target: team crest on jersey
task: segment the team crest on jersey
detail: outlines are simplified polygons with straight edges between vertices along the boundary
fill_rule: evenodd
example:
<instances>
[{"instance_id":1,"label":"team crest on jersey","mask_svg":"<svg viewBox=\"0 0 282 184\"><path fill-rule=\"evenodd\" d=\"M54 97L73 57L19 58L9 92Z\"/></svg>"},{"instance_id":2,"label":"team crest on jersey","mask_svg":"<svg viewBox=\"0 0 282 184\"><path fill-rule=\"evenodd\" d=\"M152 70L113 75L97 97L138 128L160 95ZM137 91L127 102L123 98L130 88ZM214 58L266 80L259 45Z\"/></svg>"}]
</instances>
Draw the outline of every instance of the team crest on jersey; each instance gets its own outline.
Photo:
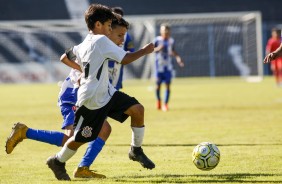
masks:
<instances>
[{"instance_id":1,"label":"team crest on jersey","mask_svg":"<svg viewBox=\"0 0 282 184\"><path fill-rule=\"evenodd\" d=\"M88 126L87 126L83 128L82 133L81 131L82 136L86 138L91 137L92 133L92 128Z\"/></svg>"}]
</instances>

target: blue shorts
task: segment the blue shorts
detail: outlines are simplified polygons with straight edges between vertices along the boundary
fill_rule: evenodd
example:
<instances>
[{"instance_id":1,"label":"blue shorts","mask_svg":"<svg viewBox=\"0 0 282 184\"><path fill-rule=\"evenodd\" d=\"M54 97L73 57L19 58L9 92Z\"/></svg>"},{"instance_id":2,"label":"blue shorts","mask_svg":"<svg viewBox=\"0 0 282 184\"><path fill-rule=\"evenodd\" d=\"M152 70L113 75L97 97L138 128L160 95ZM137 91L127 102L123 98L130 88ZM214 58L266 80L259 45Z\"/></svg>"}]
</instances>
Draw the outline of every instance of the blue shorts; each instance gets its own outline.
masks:
<instances>
[{"instance_id":1,"label":"blue shorts","mask_svg":"<svg viewBox=\"0 0 282 184\"><path fill-rule=\"evenodd\" d=\"M171 82L172 76L172 72L167 70L163 71L165 72L158 72L157 75L157 85L159 85L163 82L167 84L170 84Z\"/></svg>"},{"instance_id":2,"label":"blue shorts","mask_svg":"<svg viewBox=\"0 0 282 184\"><path fill-rule=\"evenodd\" d=\"M73 107L76 105L70 104L63 104L59 107L61 108L61 113L63 117L64 120L62 124L62 129L65 129L65 127L69 126L74 124L75 117L75 113L73 109Z\"/></svg>"}]
</instances>

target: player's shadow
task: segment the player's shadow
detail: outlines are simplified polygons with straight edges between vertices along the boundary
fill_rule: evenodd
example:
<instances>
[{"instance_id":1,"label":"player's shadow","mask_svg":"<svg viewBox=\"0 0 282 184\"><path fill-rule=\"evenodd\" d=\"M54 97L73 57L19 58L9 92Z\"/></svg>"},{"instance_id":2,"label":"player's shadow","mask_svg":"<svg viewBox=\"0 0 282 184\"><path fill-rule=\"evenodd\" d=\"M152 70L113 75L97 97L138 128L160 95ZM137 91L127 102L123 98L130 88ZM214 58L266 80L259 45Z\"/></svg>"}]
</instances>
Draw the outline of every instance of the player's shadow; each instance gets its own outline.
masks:
<instances>
[{"instance_id":1,"label":"player's shadow","mask_svg":"<svg viewBox=\"0 0 282 184\"><path fill-rule=\"evenodd\" d=\"M136 176L124 176L109 178L117 182L128 182L141 183L145 182L154 183L282 183L282 180L275 180L275 182L273 178L268 179L270 180L263 179L259 179L257 178L264 177L269 177L282 176L281 174L263 174L259 173L255 174L247 173L236 173L232 174L197 174L187 175L165 174L156 175Z\"/></svg>"}]
</instances>

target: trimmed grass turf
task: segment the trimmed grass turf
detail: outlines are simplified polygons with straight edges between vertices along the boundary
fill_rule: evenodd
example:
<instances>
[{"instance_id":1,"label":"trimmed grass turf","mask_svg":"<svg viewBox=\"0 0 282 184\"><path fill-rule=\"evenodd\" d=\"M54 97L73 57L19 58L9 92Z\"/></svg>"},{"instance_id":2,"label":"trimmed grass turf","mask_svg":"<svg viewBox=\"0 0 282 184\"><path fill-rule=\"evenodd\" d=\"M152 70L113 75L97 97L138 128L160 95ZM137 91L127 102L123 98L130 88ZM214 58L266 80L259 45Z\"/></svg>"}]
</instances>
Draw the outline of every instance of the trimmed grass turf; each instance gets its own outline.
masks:
<instances>
[{"instance_id":1,"label":"trimmed grass turf","mask_svg":"<svg viewBox=\"0 0 282 184\"><path fill-rule=\"evenodd\" d=\"M273 78L265 78L261 83L248 83L241 79L235 78L187 78L174 80L171 89L170 111L165 113L155 110L154 83L150 81L124 81L125 92L137 98L145 107L145 119L146 129L143 150L155 162L156 168L150 171L142 168L138 163L129 160L127 154L131 140L130 119L121 124L109 119L112 126L112 133L105 146L93 165L92 169L106 175L107 179L102 180L72 179L77 183L191 183L282 183L282 174L281 170L282 160L282 133L282 88L276 88ZM61 149L58 147L29 140L25 140L16 147L12 154L7 155L4 148L6 137L10 134L13 123L19 121L23 122L29 126L34 128L60 131L61 119L60 111L56 104L59 87L54 84L34 84L30 85L1 85L0 96L1 101L0 108L0 144L2 148L0 152L0 183L17 184L44 183L66 183L57 181L45 163L47 158ZM203 141L209 141L217 144L221 152L221 160L217 168L211 171L203 171L196 169L191 160L191 154L194 146ZM72 173L79 162L86 149L86 145L79 149L77 153L67 164L67 171L73 179Z\"/></svg>"}]
</instances>

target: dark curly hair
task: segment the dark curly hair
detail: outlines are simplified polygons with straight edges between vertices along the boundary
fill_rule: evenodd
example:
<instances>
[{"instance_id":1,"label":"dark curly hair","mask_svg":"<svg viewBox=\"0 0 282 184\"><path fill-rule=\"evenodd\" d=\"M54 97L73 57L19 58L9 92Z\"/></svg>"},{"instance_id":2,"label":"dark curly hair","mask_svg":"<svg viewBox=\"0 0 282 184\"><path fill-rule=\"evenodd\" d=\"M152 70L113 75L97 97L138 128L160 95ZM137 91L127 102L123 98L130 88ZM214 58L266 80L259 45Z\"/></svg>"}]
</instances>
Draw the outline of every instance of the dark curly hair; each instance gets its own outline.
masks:
<instances>
[{"instance_id":1,"label":"dark curly hair","mask_svg":"<svg viewBox=\"0 0 282 184\"><path fill-rule=\"evenodd\" d=\"M120 17L121 18L114 18L112 21L111 27L114 28L117 26L121 26L127 28L125 29L129 29L129 23L124 19Z\"/></svg>"},{"instance_id":2,"label":"dark curly hair","mask_svg":"<svg viewBox=\"0 0 282 184\"><path fill-rule=\"evenodd\" d=\"M115 18L114 14L112 12L111 8L108 7L104 5L100 4L91 4L87 10L85 12L85 21L89 30L93 30L94 27L96 22L98 21L104 24L106 21L111 20Z\"/></svg>"}]
</instances>

